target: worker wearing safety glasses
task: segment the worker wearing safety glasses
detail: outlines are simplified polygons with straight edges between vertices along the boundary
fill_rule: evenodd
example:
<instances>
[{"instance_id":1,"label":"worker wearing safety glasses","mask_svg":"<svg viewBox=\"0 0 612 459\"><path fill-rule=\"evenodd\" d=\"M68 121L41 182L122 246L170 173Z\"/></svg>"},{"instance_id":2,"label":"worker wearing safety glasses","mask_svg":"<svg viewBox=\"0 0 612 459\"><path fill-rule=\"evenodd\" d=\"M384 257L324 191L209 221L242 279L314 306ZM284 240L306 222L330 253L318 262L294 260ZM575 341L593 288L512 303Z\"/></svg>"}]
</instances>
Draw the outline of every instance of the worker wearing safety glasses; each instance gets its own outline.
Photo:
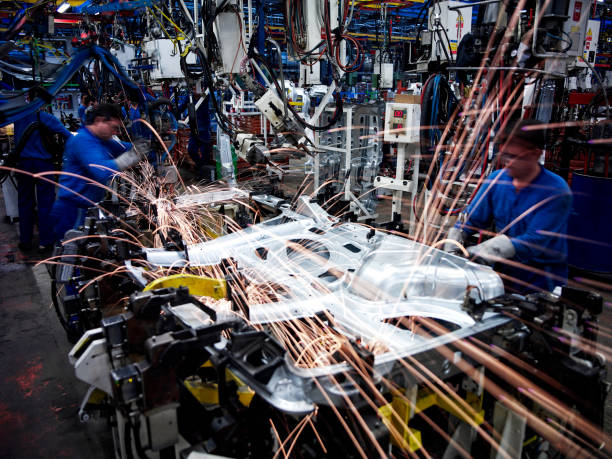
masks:
<instances>
[{"instance_id":1,"label":"worker wearing safety glasses","mask_svg":"<svg viewBox=\"0 0 612 459\"><path fill-rule=\"evenodd\" d=\"M533 120L522 120L504 129L496 138L500 148L500 157L503 168L490 174L473 200L450 231L443 250L454 252L474 233L489 234L493 231L493 237L468 248L467 252L473 260L493 266L503 279L508 292L524 293L541 290L552 291L555 286L565 284L567 280L567 223L572 201L571 191L563 179L540 165L539 161L545 141L545 126L541 122Z\"/></svg>"}]
</instances>

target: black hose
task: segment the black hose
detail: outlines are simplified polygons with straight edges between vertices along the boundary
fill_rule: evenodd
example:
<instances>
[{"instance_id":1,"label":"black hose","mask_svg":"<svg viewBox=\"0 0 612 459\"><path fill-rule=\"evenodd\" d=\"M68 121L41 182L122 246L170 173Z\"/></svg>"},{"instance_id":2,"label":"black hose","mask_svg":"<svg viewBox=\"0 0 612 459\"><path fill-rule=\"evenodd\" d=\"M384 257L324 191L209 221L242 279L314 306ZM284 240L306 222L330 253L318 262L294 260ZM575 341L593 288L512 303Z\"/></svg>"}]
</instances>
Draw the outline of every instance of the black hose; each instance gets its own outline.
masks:
<instances>
[{"instance_id":1,"label":"black hose","mask_svg":"<svg viewBox=\"0 0 612 459\"><path fill-rule=\"evenodd\" d=\"M439 44L440 42L443 51L446 58L449 63L452 63L452 61L447 51L446 46L444 42L444 40L440 32L440 28L436 28L436 32L440 41ZM449 44L450 46L450 41Z\"/></svg>"},{"instance_id":2,"label":"black hose","mask_svg":"<svg viewBox=\"0 0 612 459\"><path fill-rule=\"evenodd\" d=\"M203 63L201 63L203 69L199 72L195 72L189 69L186 59L189 53L180 56L180 67L185 76L190 79L197 80L201 79L204 75ZM196 54L197 56L197 51Z\"/></svg>"},{"instance_id":3,"label":"black hose","mask_svg":"<svg viewBox=\"0 0 612 459\"><path fill-rule=\"evenodd\" d=\"M431 119L433 91L434 86L433 81L435 74L432 74L425 83L423 90L421 105L420 126L421 130L420 139L420 153L422 158L421 163L425 167L431 163L431 152L434 147L431 144L430 130L432 129L431 125ZM424 185L432 186L429 183L425 183ZM423 129L423 126L427 126L427 129ZM415 173L419 173L419 171L415 171ZM427 181L429 182L429 175Z\"/></svg>"},{"instance_id":4,"label":"black hose","mask_svg":"<svg viewBox=\"0 0 612 459\"><path fill-rule=\"evenodd\" d=\"M428 6L431 0L427 0L423 5L417 17L417 34L415 42L418 44L419 42L422 26L424 25L425 20L427 16L424 16L421 20L421 16Z\"/></svg>"},{"instance_id":5,"label":"black hose","mask_svg":"<svg viewBox=\"0 0 612 459\"><path fill-rule=\"evenodd\" d=\"M443 31L445 37L448 44L448 48L450 55L450 57L447 53L447 58L448 58L450 63L453 64L454 62L452 55L451 43L448 35L445 29L445 28L442 27L442 31Z\"/></svg>"},{"instance_id":6,"label":"black hose","mask_svg":"<svg viewBox=\"0 0 612 459\"><path fill-rule=\"evenodd\" d=\"M215 96L215 89L213 83L212 71L203 53L200 49L196 48L196 53L200 59L204 73L204 82L209 90L210 95L217 118L219 127L231 137L233 138L234 125L223 112Z\"/></svg>"},{"instance_id":7,"label":"black hose","mask_svg":"<svg viewBox=\"0 0 612 459\"><path fill-rule=\"evenodd\" d=\"M333 115L329 123L323 126L319 126L313 125L305 121L297 112L289 103L287 106L294 116L297 122L304 127L305 127L314 131L326 131L336 124L342 115L343 109L342 100L338 92L334 92L334 98L336 103L336 107ZM278 93L282 95L282 90L279 85L277 80L276 74L263 57L257 53L253 53L252 58L264 65L267 71L269 72Z\"/></svg>"},{"instance_id":8,"label":"black hose","mask_svg":"<svg viewBox=\"0 0 612 459\"><path fill-rule=\"evenodd\" d=\"M169 107L172 114L178 119L177 113L175 113L175 107L169 99L165 98L159 98L147 105L149 119L153 119L152 116L155 111L160 107L165 105Z\"/></svg>"}]
</instances>

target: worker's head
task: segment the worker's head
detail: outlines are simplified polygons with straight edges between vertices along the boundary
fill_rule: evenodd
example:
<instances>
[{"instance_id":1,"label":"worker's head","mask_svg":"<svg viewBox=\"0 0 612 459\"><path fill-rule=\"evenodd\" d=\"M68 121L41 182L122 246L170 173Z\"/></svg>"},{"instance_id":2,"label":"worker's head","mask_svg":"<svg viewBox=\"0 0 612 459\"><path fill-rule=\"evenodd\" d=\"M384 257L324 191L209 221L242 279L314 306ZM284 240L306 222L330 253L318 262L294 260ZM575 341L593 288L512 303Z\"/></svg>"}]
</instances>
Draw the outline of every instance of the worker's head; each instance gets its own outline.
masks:
<instances>
[{"instance_id":1,"label":"worker's head","mask_svg":"<svg viewBox=\"0 0 612 459\"><path fill-rule=\"evenodd\" d=\"M120 108L116 105L103 103L105 104L100 104L93 108L89 116L90 122L87 127L91 133L102 140L110 140L112 136L119 133L122 125L122 116Z\"/></svg>"},{"instance_id":2,"label":"worker's head","mask_svg":"<svg viewBox=\"0 0 612 459\"><path fill-rule=\"evenodd\" d=\"M511 177L520 179L531 173L537 165L545 142L545 127L544 123L534 120L520 120L520 121L506 127L503 131L499 133L496 139L499 145L502 164Z\"/></svg>"}]
</instances>

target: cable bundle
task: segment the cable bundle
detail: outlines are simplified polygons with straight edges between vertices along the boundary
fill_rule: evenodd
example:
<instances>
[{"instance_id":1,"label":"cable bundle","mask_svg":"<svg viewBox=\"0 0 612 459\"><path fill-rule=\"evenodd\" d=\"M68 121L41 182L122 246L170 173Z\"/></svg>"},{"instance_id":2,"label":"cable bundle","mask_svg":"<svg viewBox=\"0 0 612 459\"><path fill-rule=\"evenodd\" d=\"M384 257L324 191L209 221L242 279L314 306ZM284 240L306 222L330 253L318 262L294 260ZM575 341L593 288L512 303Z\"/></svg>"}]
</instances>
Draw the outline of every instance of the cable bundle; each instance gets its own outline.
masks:
<instances>
[{"instance_id":1,"label":"cable bundle","mask_svg":"<svg viewBox=\"0 0 612 459\"><path fill-rule=\"evenodd\" d=\"M354 3L349 10L349 2L344 3L342 22L336 29L331 30L329 2L325 2L322 20L323 20L325 38L308 51L303 45L307 33L304 18L304 5L301 0L286 0L285 7L285 24L287 35L287 42L302 64L312 66L326 54L331 62L344 72L354 72L360 68L365 56L359 41L344 32L351 21ZM343 64L341 60L341 44L343 40L351 45L355 56L350 63Z\"/></svg>"}]
</instances>

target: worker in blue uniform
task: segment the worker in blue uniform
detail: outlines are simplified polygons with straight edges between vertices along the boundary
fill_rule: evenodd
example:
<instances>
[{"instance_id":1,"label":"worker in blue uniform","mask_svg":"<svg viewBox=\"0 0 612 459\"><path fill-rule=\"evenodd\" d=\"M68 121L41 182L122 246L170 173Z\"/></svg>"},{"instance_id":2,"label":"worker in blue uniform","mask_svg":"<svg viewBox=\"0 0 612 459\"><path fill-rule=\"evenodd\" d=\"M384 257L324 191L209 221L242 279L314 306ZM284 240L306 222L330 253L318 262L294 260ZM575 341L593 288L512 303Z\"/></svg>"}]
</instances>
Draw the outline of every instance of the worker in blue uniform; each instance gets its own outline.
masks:
<instances>
[{"instance_id":1,"label":"worker in blue uniform","mask_svg":"<svg viewBox=\"0 0 612 459\"><path fill-rule=\"evenodd\" d=\"M87 116L88 112L90 112L93 107L93 101L90 96L85 94L81 99L81 103L78 109L78 113L81 124L83 126L87 124Z\"/></svg>"},{"instance_id":2,"label":"worker in blue uniform","mask_svg":"<svg viewBox=\"0 0 612 459\"><path fill-rule=\"evenodd\" d=\"M129 143L120 141L115 135L120 132L122 115L118 106L109 104L101 104L92 109L90 124L80 128L76 135L68 140L64 154L62 174L60 178L58 194L51 214L55 219L55 235L57 240L62 239L66 231L77 228L84 223L86 211L104 198L106 191L105 187L116 172L124 170L138 163L145 152Z\"/></svg>"},{"instance_id":3,"label":"worker in blue uniform","mask_svg":"<svg viewBox=\"0 0 612 459\"><path fill-rule=\"evenodd\" d=\"M54 176L50 174L40 178L34 178L31 174L50 172L55 170L52 154L45 146L42 136L49 135L53 133L58 134L67 139L72 135L57 118L47 112L38 112L22 118L14 123L15 142L19 144L24 134L29 136L21 150L17 168L28 173L17 174L20 239L19 248L26 253L32 249L33 230L36 211L38 215L39 253L43 253L52 248L55 239L50 214L55 198ZM38 123L30 128L33 123Z\"/></svg>"},{"instance_id":4,"label":"worker in blue uniform","mask_svg":"<svg viewBox=\"0 0 612 459\"><path fill-rule=\"evenodd\" d=\"M128 132L131 137L145 137L148 131L142 122L134 122L142 118L140 107L138 101L130 100L127 112L123 106L122 108L122 112L125 118L127 118Z\"/></svg>"},{"instance_id":5,"label":"worker in blue uniform","mask_svg":"<svg viewBox=\"0 0 612 459\"><path fill-rule=\"evenodd\" d=\"M478 231L489 231L494 224L495 236L479 244L466 248L472 259L493 265L503 279L507 292L526 293L532 291L552 291L555 286L565 284L567 279L567 223L572 201L571 191L563 179L540 165L539 160L545 140L542 122L531 120L522 120L502 132L498 137L503 168L492 173L454 227L450 230L444 249L451 252L466 241L466 237Z\"/></svg>"}]
</instances>

